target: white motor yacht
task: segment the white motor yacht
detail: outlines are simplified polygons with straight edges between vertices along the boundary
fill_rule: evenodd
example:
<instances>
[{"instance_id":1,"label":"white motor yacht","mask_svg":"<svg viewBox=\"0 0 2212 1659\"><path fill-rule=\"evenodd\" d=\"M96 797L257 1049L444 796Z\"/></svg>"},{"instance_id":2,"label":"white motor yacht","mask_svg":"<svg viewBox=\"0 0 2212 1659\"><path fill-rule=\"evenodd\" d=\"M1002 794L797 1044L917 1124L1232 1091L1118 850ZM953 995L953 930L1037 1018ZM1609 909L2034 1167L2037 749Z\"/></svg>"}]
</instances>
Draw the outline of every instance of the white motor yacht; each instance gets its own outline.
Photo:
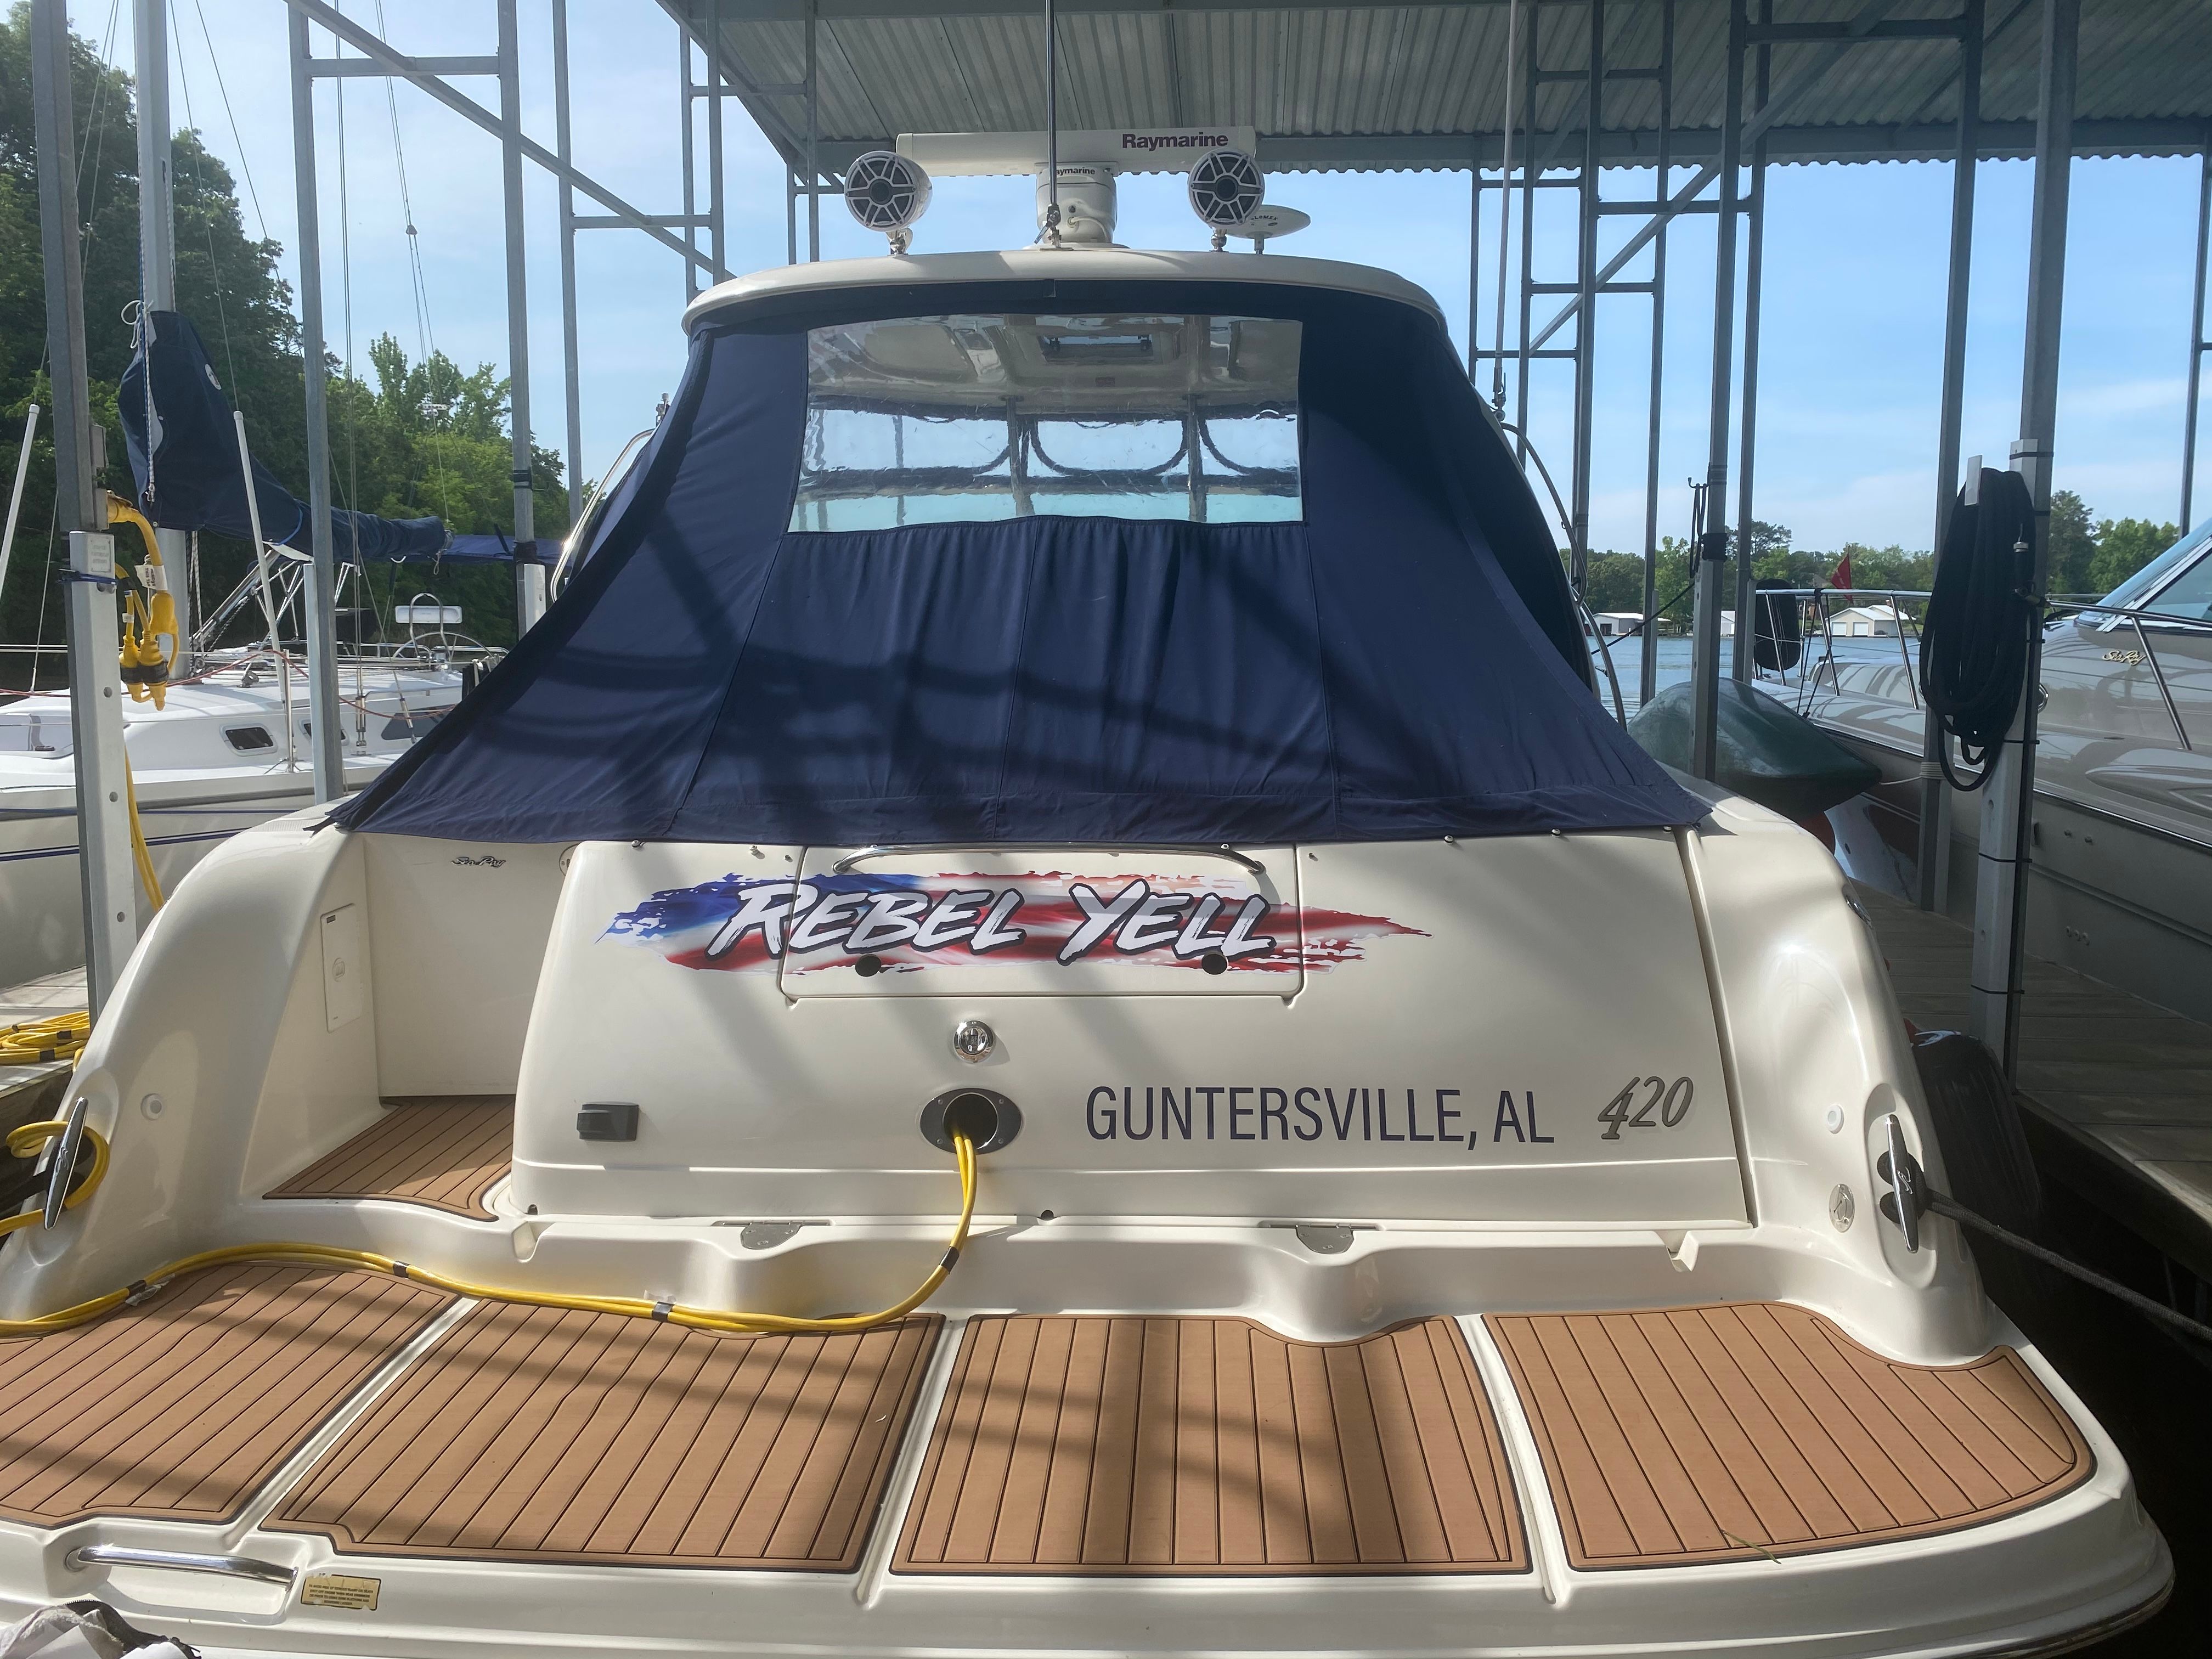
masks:
<instances>
[{"instance_id":1,"label":"white motor yacht","mask_svg":"<svg viewBox=\"0 0 2212 1659\"><path fill-rule=\"evenodd\" d=\"M0 1620L87 1599L213 1654L1159 1654L1949 1656L2055 1652L2154 1611L2172 1570L2112 1440L1982 1289L1961 1234L1914 1197L1945 1180L1942 1136L1868 927L1821 844L1765 809L1663 773L1601 706L1544 518L1425 293L1382 270L1273 254L1137 252L1097 245L812 264L725 283L691 306L684 384L552 611L456 711L347 806L269 819L218 844L146 933L70 1080L67 1120L19 1136L26 1206L0 1253Z\"/></svg>"},{"instance_id":2,"label":"white motor yacht","mask_svg":"<svg viewBox=\"0 0 2212 1659\"><path fill-rule=\"evenodd\" d=\"M2029 951L2200 1020L2212 1019L2212 520L2207 520L2097 604L2070 605L2044 630L2027 939ZM1883 775L1860 808L1836 813L1839 854L1855 876L1906 897L1918 897L1919 774L1924 720L1917 684L1917 645L1910 623L1888 623L1887 637L1812 636L1801 690L1778 691ZM1945 908L1971 923L1979 830L1979 797L1951 792Z\"/></svg>"}]
</instances>

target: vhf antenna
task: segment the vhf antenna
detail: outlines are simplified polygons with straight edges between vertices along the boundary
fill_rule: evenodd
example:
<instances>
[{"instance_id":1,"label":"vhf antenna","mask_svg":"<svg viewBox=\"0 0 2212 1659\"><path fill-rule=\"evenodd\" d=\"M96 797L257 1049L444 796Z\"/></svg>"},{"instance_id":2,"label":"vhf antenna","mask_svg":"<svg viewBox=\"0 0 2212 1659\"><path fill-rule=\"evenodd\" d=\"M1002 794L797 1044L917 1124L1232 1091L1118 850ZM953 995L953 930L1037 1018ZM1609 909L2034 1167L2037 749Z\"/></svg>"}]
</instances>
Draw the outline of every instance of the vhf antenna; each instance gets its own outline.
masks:
<instances>
[{"instance_id":1,"label":"vhf antenna","mask_svg":"<svg viewBox=\"0 0 2212 1659\"><path fill-rule=\"evenodd\" d=\"M1058 194L1056 112L1056 29L1054 0L1044 0L1044 18L1046 34L1047 83L1045 102L1048 148L1048 201L1044 239L1047 245L1056 248L1061 246L1060 224L1061 216Z\"/></svg>"}]
</instances>

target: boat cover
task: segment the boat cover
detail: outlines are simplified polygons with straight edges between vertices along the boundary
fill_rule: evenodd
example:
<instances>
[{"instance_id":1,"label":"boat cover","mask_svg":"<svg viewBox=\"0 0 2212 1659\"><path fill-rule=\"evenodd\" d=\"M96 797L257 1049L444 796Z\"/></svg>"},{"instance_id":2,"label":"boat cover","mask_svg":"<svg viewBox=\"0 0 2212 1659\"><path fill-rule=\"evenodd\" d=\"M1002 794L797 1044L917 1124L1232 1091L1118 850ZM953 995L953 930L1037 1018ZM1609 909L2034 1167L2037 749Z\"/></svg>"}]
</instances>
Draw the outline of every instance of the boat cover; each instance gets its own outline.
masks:
<instances>
[{"instance_id":1,"label":"boat cover","mask_svg":"<svg viewBox=\"0 0 2212 1659\"><path fill-rule=\"evenodd\" d=\"M1695 823L1704 810L1628 738L1596 702L1561 565L1532 493L1431 313L1398 301L1313 288L1157 280L881 286L810 292L700 317L678 398L605 517L589 562L542 621L441 726L333 817L349 829L493 841L641 839L833 845L922 842L1253 843L1480 836ZM1225 525L1053 516L838 532L789 531L803 434L809 327L877 318L967 313L1111 314L1134 311L1299 319L1303 521Z\"/></svg>"},{"instance_id":2,"label":"boat cover","mask_svg":"<svg viewBox=\"0 0 2212 1659\"><path fill-rule=\"evenodd\" d=\"M151 311L118 390L118 405L140 509L157 526L184 532L210 531L250 542L253 527L240 469L232 411L192 322L175 311ZM545 562L537 543L495 535L451 537L437 517L398 520L334 507L331 515L338 559ZM272 543L307 550L312 540L307 507L256 458L252 465L263 535ZM149 466L148 437L149 423L155 434Z\"/></svg>"}]
</instances>

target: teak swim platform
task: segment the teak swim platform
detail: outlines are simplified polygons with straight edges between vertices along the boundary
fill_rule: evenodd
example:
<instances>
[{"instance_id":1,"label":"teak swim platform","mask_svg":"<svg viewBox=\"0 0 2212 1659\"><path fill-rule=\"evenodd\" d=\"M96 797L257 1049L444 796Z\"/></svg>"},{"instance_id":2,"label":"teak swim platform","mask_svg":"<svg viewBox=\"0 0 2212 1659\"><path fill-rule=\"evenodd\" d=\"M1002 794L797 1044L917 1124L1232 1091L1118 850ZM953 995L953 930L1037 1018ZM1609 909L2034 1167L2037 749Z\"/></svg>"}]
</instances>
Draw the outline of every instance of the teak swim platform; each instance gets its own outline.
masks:
<instances>
[{"instance_id":1,"label":"teak swim platform","mask_svg":"<svg viewBox=\"0 0 2212 1659\"><path fill-rule=\"evenodd\" d=\"M879 1517L944 1322L928 1316L847 1336L720 1336L640 1318L477 1303L368 1400L361 1388L453 1302L437 1291L368 1273L254 1266L192 1274L89 1326L0 1345L0 1514L47 1527L104 1515L216 1521L232 1516L336 1414L351 1418L264 1523L269 1531L322 1534L341 1555L853 1572L878 1526L896 1529L896 1573L1146 1577L1491 1574L1528 1570L1525 1519L1496 1413L1461 1322L1439 1316L1341 1343L1296 1341L1243 1318L975 1316L964 1322L903 1516ZM1914 1366L1881 1358L1816 1315L1781 1304L1728 1304L1614 1314L1510 1315L1487 1321L1536 1443L1573 1566L1585 1570L1772 1557L1968 1528L2058 1496L2091 1473L2090 1450L2027 1367L2008 1348L1967 1366ZM104 1421L58 1457L46 1431L96 1378L110 1408Z\"/></svg>"},{"instance_id":2,"label":"teak swim platform","mask_svg":"<svg viewBox=\"0 0 2212 1659\"><path fill-rule=\"evenodd\" d=\"M512 1096L436 1097L386 1100L381 1119L268 1192L271 1199L368 1198L414 1204L481 1219L493 1218L485 1195L508 1173L512 1159L514 1104Z\"/></svg>"}]
</instances>

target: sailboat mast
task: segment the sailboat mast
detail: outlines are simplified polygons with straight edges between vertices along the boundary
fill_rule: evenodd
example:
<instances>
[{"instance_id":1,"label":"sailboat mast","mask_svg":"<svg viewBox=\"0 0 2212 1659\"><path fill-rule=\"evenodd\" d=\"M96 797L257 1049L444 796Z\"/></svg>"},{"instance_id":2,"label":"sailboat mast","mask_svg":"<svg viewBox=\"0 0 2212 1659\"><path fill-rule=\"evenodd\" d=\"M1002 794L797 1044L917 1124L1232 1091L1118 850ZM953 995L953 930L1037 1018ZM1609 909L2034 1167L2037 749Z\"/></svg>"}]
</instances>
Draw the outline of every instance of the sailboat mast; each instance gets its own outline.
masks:
<instances>
[{"instance_id":1,"label":"sailboat mast","mask_svg":"<svg viewBox=\"0 0 2212 1659\"><path fill-rule=\"evenodd\" d=\"M170 117L167 0L133 0L135 61L137 74L137 136L139 188L140 293L145 312L176 309L173 161L173 125ZM155 534L176 610L178 629L176 672L187 670L192 626L191 582L188 579L189 538L185 532L161 528Z\"/></svg>"}]
</instances>

